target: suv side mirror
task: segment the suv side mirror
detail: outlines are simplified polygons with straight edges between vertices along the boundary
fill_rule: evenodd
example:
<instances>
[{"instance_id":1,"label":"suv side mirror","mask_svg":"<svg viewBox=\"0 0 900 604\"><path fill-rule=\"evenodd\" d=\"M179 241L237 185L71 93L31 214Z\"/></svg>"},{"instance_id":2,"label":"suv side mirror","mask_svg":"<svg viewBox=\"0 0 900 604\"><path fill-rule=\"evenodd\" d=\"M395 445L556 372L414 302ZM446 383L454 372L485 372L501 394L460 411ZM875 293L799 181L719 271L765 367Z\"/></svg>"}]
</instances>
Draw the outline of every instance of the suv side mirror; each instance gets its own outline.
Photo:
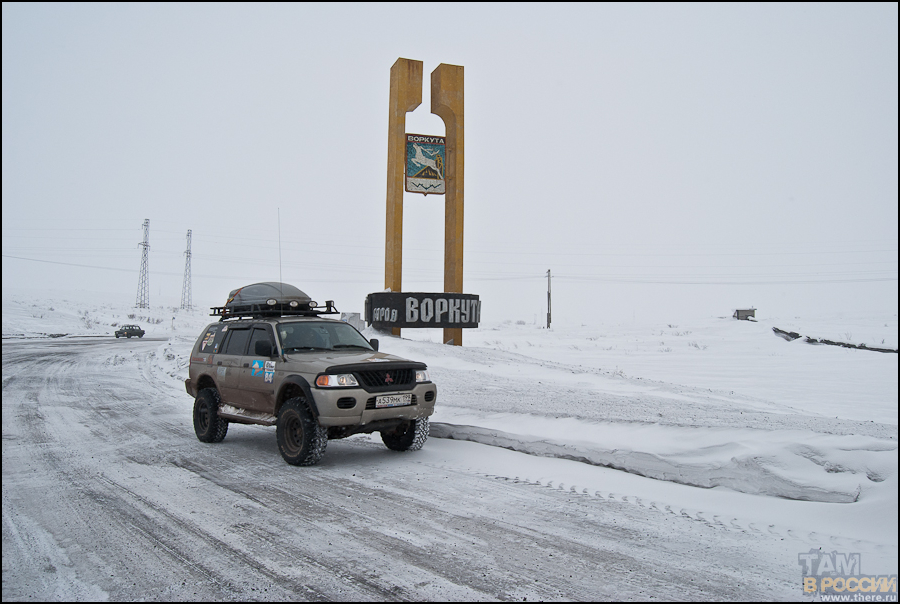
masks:
<instances>
[{"instance_id":1,"label":"suv side mirror","mask_svg":"<svg viewBox=\"0 0 900 604\"><path fill-rule=\"evenodd\" d=\"M377 339L371 339L369 342L372 347L373 347L375 351L379 351L379 340Z\"/></svg>"},{"instance_id":2,"label":"suv side mirror","mask_svg":"<svg viewBox=\"0 0 900 604\"><path fill-rule=\"evenodd\" d=\"M273 349L272 345L270 341L258 340L255 344L255 356L269 357L273 356Z\"/></svg>"}]
</instances>

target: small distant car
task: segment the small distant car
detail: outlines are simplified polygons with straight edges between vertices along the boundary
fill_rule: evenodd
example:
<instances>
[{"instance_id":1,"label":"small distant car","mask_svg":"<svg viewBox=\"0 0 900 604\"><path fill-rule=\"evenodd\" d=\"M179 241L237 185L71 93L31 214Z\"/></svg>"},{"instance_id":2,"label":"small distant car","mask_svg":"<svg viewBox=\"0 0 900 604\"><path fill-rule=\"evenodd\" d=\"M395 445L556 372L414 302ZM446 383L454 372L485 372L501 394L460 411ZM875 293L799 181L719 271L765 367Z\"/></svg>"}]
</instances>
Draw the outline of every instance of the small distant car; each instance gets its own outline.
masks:
<instances>
[{"instance_id":1,"label":"small distant car","mask_svg":"<svg viewBox=\"0 0 900 604\"><path fill-rule=\"evenodd\" d=\"M133 336L137 337L142 338L145 333L145 331L137 325L123 325L120 329L116 330L115 335L116 338L123 337L131 338Z\"/></svg>"}]
</instances>

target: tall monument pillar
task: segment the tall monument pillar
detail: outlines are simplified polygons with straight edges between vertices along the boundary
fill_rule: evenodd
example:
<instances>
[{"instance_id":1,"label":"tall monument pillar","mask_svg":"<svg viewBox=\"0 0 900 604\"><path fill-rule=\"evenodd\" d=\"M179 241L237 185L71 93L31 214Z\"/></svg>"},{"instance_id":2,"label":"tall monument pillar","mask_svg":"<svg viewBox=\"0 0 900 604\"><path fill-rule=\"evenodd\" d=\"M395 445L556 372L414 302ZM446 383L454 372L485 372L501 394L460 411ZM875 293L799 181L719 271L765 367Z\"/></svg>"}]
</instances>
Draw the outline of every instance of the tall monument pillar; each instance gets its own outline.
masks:
<instances>
[{"instance_id":1,"label":"tall monument pillar","mask_svg":"<svg viewBox=\"0 0 900 604\"><path fill-rule=\"evenodd\" d=\"M402 235L404 180L404 169L406 153L405 131L406 125L406 113L414 110L422 103L423 61L399 58L392 67L390 73L390 84L387 189L386 239L385 262L385 288L395 292L402 292ZM394 335L400 336L400 327L391 329Z\"/></svg>"},{"instance_id":2,"label":"tall monument pillar","mask_svg":"<svg viewBox=\"0 0 900 604\"><path fill-rule=\"evenodd\" d=\"M431 112L442 118L446 131L446 175L445 214L444 293L463 293L464 163L464 70L462 66L441 64L431 73ZM443 339L445 343L452 341L454 345L462 346L462 328L443 328Z\"/></svg>"},{"instance_id":3,"label":"tall monument pillar","mask_svg":"<svg viewBox=\"0 0 900 604\"><path fill-rule=\"evenodd\" d=\"M463 293L464 165L464 71L462 66L441 64L431 73L431 112L444 120L446 136L406 133L406 114L421 105L423 66L421 61L399 58L391 68L389 115L385 274L385 291L369 294L366 299L366 322L399 337L402 328L442 328L444 343L462 346L462 329L479 327L482 302L477 295ZM442 293L402 292L402 229L404 192L444 196L445 214L444 285Z\"/></svg>"}]
</instances>

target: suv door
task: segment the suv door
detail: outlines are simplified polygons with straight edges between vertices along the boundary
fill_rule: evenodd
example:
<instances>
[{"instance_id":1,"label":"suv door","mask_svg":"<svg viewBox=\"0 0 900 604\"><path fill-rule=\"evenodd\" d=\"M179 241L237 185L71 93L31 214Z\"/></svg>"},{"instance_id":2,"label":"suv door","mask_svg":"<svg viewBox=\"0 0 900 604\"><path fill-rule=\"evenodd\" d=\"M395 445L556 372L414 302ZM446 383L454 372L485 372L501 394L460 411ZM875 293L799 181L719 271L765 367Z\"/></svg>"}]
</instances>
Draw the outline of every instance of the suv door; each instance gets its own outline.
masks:
<instances>
[{"instance_id":1,"label":"suv door","mask_svg":"<svg viewBox=\"0 0 900 604\"><path fill-rule=\"evenodd\" d=\"M223 327L223 331L227 331L222 349L215 357L216 371L216 379L221 401L243 409L246 405L244 398L241 394L239 386L242 359L246 351L251 332L249 325L227 325Z\"/></svg>"},{"instance_id":2,"label":"suv door","mask_svg":"<svg viewBox=\"0 0 900 604\"><path fill-rule=\"evenodd\" d=\"M274 380L276 353L274 336L271 326L264 324L258 324L253 326L246 354L241 361L241 368L239 388L245 401L247 408L268 413L274 413ZM268 342L273 352L272 356L260 356L255 354L256 342Z\"/></svg>"}]
</instances>

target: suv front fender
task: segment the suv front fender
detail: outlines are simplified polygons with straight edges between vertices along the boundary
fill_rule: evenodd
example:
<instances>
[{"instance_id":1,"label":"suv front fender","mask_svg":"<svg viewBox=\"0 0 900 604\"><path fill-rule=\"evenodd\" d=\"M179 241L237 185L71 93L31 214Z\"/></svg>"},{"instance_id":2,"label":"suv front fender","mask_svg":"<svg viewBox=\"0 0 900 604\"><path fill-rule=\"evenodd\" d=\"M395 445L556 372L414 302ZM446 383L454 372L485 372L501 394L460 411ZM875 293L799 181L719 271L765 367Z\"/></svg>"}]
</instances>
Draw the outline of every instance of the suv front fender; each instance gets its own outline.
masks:
<instances>
[{"instance_id":1,"label":"suv front fender","mask_svg":"<svg viewBox=\"0 0 900 604\"><path fill-rule=\"evenodd\" d=\"M281 408L285 401L295 397L298 389L302 391L302 395L305 399L315 419L318 419L319 413L314 400L310 386L306 379L299 375L291 375L284 379L278 392L276 398L276 403L274 415L277 417Z\"/></svg>"}]
</instances>

